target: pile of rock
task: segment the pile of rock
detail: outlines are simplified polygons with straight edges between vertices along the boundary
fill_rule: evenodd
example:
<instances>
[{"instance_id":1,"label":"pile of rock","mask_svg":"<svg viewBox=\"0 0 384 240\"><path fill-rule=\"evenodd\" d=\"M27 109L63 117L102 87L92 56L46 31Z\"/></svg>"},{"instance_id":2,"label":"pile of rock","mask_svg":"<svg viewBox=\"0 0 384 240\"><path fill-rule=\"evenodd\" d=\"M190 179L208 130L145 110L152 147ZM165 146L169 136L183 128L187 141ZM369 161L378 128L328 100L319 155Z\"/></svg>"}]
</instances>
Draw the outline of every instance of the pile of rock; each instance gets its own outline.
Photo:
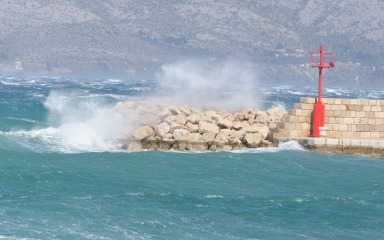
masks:
<instances>
[{"instance_id":1,"label":"pile of rock","mask_svg":"<svg viewBox=\"0 0 384 240\"><path fill-rule=\"evenodd\" d=\"M141 102L119 102L114 108L115 114L120 114L120 117L126 118L128 123L121 138L123 146L126 150L131 152L145 149L150 150L173 151L223 151L238 150L247 148L268 147L273 147L272 141L271 130L276 128L276 123L280 121L283 115L283 110L279 107L273 108L266 111L246 109L239 113L232 114L224 110L217 109L211 110L202 110L186 106L179 106L163 104L154 104L139 101Z\"/></svg>"}]
</instances>

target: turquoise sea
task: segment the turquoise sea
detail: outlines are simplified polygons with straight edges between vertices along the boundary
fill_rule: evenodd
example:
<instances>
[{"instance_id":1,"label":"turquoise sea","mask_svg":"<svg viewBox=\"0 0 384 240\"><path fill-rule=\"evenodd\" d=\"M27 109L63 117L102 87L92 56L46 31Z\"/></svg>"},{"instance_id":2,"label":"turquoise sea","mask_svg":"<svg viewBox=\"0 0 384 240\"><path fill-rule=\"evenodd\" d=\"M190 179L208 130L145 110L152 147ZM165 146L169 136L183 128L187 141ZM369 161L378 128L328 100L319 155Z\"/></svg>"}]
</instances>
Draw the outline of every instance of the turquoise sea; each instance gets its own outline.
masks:
<instances>
[{"instance_id":1,"label":"turquoise sea","mask_svg":"<svg viewBox=\"0 0 384 240\"><path fill-rule=\"evenodd\" d=\"M118 148L115 139L116 125L106 112L119 101L148 99L169 101L171 97L161 99L166 87L153 80L141 79L102 79L35 77L0 75L0 239L347 239L384 239L384 159L345 155L332 155L308 151L294 142L285 143L276 148L265 148L228 152L177 153L157 152L126 153ZM264 109L274 106L282 106L287 112L301 96L316 96L317 88L301 88L286 86L246 86L259 98L255 106ZM328 88L324 87L323 97L363 98L384 99L384 91L373 90ZM243 91L240 86L231 86L232 91L236 89Z\"/></svg>"}]
</instances>

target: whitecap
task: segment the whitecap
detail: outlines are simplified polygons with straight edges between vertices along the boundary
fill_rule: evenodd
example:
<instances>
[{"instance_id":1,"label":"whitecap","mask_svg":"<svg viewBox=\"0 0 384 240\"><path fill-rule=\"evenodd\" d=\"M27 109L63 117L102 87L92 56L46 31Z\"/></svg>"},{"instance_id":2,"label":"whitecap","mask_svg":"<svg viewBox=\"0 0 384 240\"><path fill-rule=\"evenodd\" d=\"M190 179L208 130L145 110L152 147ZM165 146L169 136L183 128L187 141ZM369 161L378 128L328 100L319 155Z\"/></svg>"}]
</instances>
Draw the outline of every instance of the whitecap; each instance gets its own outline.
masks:
<instances>
[{"instance_id":1,"label":"whitecap","mask_svg":"<svg viewBox=\"0 0 384 240\"><path fill-rule=\"evenodd\" d=\"M35 120L23 118L8 117L7 118L7 119L12 120L22 121L34 123L37 123L37 121Z\"/></svg>"},{"instance_id":2,"label":"whitecap","mask_svg":"<svg viewBox=\"0 0 384 240\"><path fill-rule=\"evenodd\" d=\"M207 195L204 197L210 199L215 198L223 198L223 196L219 195L214 195L208 194L210 195Z\"/></svg>"},{"instance_id":3,"label":"whitecap","mask_svg":"<svg viewBox=\"0 0 384 240\"><path fill-rule=\"evenodd\" d=\"M268 147L256 148L252 148L241 150L235 150L230 152L235 153L273 153L281 151L307 151L305 148L296 141L290 141L286 142L280 143L279 142L278 147Z\"/></svg>"},{"instance_id":4,"label":"whitecap","mask_svg":"<svg viewBox=\"0 0 384 240\"><path fill-rule=\"evenodd\" d=\"M17 83L14 83L3 81L0 82L4 85L11 85L18 86L21 84Z\"/></svg>"}]
</instances>

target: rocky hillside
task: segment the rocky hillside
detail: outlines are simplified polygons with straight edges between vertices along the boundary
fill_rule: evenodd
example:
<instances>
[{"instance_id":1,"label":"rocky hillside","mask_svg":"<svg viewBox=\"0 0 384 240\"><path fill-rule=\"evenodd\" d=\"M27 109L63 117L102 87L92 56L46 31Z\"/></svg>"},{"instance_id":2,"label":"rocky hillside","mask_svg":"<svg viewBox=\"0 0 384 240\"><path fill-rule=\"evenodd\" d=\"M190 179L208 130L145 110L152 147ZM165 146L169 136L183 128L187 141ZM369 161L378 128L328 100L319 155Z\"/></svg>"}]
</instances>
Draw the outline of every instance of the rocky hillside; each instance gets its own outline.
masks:
<instances>
[{"instance_id":1,"label":"rocky hillside","mask_svg":"<svg viewBox=\"0 0 384 240\"><path fill-rule=\"evenodd\" d=\"M268 81L295 80L305 81L312 80L317 73L307 65L310 61L309 52L318 50L320 43L324 44L325 50L335 53L334 59L337 67L329 72L329 81L335 84L345 83L357 85L376 85L383 80L384 66L384 2L377 0L368 1L358 0L322 1L320 5L316 0L280 1L275 0L265 1L243 0L182 1L176 0L141 1L137 0L96 0L92 1L76 0L0 0L0 70L4 72L17 70L32 73L69 73L76 74L103 73L107 75L132 74L158 70L162 64L190 58L208 58L212 60L233 57L240 60L245 67L257 69L261 78Z\"/></svg>"}]
</instances>

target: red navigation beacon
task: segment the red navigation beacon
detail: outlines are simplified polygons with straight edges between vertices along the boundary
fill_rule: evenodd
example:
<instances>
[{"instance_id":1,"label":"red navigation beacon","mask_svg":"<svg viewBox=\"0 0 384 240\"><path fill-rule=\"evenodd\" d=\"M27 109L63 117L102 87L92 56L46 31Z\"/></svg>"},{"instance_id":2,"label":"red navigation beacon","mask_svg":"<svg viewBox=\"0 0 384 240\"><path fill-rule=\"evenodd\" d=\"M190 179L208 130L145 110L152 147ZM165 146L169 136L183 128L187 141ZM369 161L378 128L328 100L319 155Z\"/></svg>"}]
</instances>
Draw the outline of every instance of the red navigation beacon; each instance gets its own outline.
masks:
<instances>
[{"instance_id":1,"label":"red navigation beacon","mask_svg":"<svg viewBox=\"0 0 384 240\"><path fill-rule=\"evenodd\" d=\"M321 101L321 89L322 73L322 69L325 68L329 69L331 67L335 67L334 63L332 61L333 53L324 53L323 51L323 47L321 44L319 52L311 52L312 67L316 67L319 68L319 81L318 100L314 107L313 120L313 131L311 136L314 137L319 137L319 127L323 127L324 125L324 114L325 108ZM319 58L319 65L316 65L314 61L314 57L315 59ZM330 59L328 65L326 65L326 58Z\"/></svg>"}]
</instances>

